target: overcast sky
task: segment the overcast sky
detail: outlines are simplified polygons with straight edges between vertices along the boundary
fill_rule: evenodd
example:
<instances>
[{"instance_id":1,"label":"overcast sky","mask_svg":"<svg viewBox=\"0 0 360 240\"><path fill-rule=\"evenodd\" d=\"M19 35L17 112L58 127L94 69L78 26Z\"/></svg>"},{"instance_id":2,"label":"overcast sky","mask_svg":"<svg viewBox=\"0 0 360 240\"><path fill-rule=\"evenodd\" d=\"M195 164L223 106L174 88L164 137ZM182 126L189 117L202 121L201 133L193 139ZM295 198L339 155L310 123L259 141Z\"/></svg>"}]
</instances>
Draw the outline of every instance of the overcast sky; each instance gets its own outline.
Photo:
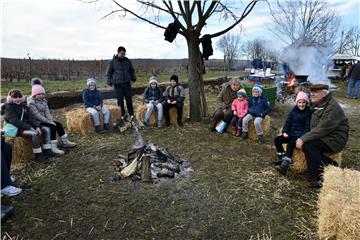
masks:
<instances>
[{"instance_id":1,"label":"overcast sky","mask_svg":"<svg viewBox=\"0 0 360 240\"><path fill-rule=\"evenodd\" d=\"M95 4L90 4L77 0L0 0L1 16L1 44L0 52L1 57L22 58L29 56L36 59L46 58L67 59L110 59L119 45L126 46L128 58L187 58L187 52L186 41L180 34L176 39L173 43L166 42L163 35L164 30L130 17L122 18L116 15L104 19L100 19L112 10L116 10L117 6L109 0L105 0ZM267 38L275 47L279 42L276 37L265 29L271 23L268 6L265 2L259 2L251 14L241 23L245 30L242 35L242 42L260 36ZM329 2L331 8L336 9L341 16L344 26L360 24L360 0L333 0ZM202 33L213 33L227 26L225 22L216 19L208 24ZM217 39L213 39L214 55L209 58L223 58L216 46ZM250 1L244 0L243 5ZM239 33L237 29L234 33Z\"/></svg>"}]
</instances>

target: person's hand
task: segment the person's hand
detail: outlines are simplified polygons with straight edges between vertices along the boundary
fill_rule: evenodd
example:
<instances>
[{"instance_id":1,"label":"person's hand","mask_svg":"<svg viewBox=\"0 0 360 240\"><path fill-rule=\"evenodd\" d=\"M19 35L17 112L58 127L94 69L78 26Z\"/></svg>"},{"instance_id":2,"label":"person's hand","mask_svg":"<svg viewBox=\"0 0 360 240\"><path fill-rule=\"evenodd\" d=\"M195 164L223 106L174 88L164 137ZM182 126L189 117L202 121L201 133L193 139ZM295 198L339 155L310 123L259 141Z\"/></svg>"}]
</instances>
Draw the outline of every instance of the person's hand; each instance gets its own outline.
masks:
<instances>
[{"instance_id":1,"label":"person's hand","mask_svg":"<svg viewBox=\"0 0 360 240\"><path fill-rule=\"evenodd\" d=\"M42 135L41 129L38 127L36 129L37 134L40 136Z\"/></svg>"},{"instance_id":2,"label":"person's hand","mask_svg":"<svg viewBox=\"0 0 360 240\"><path fill-rule=\"evenodd\" d=\"M178 102L175 100L171 102L173 103L171 104L176 104Z\"/></svg>"},{"instance_id":3,"label":"person's hand","mask_svg":"<svg viewBox=\"0 0 360 240\"><path fill-rule=\"evenodd\" d=\"M170 104L171 104L171 100L167 100L167 103Z\"/></svg>"},{"instance_id":4,"label":"person's hand","mask_svg":"<svg viewBox=\"0 0 360 240\"><path fill-rule=\"evenodd\" d=\"M154 104L154 100L150 100L149 103Z\"/></svg>"},{"instance_id":5,"label":"person's hand","mask_svg":"<svg viewBox=\"0 0 360 240\"><path fill-rule=\"evenodd\" d=\"M56 123L52 121L53 122L49 123L53 125L56 126Z\"/></svg>"},{"instance_id":6,"label":"person's hand","mask_svg":"<svg viewBox=\"0 0 360 240\"><path fill-rule=\"evenodd\" d=\"M155 100L157 101L154 101L154 103L156 106L159 102L159 100Z\"/></svg>"},{"instance_id":7,"label":"person's hand","mask_svg":"<svg viewBox=\"0 0 360 240\"><path fill-rule=\"evenodd\" d=\"M296 141L296 148L298 149L302 149L302 148L304 141L300 138L299 137Z\"/></svg>"},{"instance_id":8,"label":"person's hand","mask_svg":"<svg viewBox=\"0 0 360 240\"><path fill-rule=\"evenodd\" d=\"M100 106L96 106L96 110L100 111L101 110L101 106L99 105Z\"/></svg>"},{"instance_id":9,"label":"person's hand","mask_svg":"<svg viewBox=\"0 0 360 240\"><path fill-rule=\"evenodd\" d=\"M32 127L29 129L32 131L37 131Z\"/></svg>"},{"instance_id":10,"label":"person's hand","mask_svg":"<svg viewBox=\"0 0 360 240\"><path fill-rule=\"evenodd\" d=\"M237 115L237 112L235 111L233 111L233 115Z\"/></svg>"},{"instance_id":11,"label":"person's hand","mask_svg":"<svg viewBox=\"0 0 360 240\"><path fill-rule=\"evenodd\" d=\"M290 136L286 133L283 133L283 137L288 138Z\"/></svg>"}]
</instances>

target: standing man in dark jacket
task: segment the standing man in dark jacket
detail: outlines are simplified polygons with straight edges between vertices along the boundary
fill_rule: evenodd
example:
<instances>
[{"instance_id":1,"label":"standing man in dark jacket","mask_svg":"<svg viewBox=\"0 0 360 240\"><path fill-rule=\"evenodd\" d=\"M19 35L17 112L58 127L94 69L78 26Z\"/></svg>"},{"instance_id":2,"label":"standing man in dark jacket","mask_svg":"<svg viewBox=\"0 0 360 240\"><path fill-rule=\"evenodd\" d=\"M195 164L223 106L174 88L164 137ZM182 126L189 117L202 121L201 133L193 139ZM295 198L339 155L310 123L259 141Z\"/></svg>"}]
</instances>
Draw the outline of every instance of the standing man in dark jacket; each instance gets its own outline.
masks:
<instances>
[{"instance_id":1,"label":"standing man in dark jacket","mask_svg":"<svg viewBox=\"0 0 360 240\"><path fill-rule=\"evenodd\" d=\"M130 116L133 116L134 114L132 99L132 91L131 86L136 80L135 71L131 62L126 56L125 58L126 50L124 47L120 46L117 51L117 53L110 62L106 73L107 79L107 84L114 87L117 97L118 106L120 106L122 116L125 116L124 97L125 97L127 109Z\"/></svg>"},{"instance_id":2,"label":"standing man in dark jacket","mask_svg":"<svg viewBox=\"0 0 360 240\"><path fill-rule=\"evenodd\" d=\"M359 90L360 86L360 62L358 62L358 63L352 66L349 72L349 78L348 87L346 95L347 99L348 98L358 99ZM354 93L352 97L352 94L353 89L354 87Z\"/></svg>"},{"instance_id":3,"label":"standing man in dark jacket","mask_svg":"<svg viewBox=\"0 0 360 240\"><path fill-rule=\"evenodd\" d=\"M296 147L303 150L306 159L310 183L310 187L319 188L322 186L322 181L321 174L322 176L324 166L331 164L338 165L331 159L323 154L326 153L336 153L342 151L347 143L348 139L348 134L349 128L348 121L340 105L333 99L331 94L329 91L329 86L324 84L315 84L310 86L312 106L312 114L311 118L310 131L305 134L296 140Z\"/></svg>"}]
</instances>

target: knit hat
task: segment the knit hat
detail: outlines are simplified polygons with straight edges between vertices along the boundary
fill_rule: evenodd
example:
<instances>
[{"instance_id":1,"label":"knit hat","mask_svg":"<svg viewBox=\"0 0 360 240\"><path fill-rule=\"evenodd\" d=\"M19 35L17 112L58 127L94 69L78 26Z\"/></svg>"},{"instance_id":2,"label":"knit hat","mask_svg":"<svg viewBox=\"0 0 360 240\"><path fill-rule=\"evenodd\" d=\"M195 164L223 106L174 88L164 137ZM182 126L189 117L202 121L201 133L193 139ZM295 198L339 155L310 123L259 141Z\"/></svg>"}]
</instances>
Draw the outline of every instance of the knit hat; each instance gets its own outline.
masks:
<instances>
[{"instance_id":1,"label":"knit hat","mask_svg":"<svg viewBox=\"0 0 360 240\"><path fill-rule=\"evenodd\" d=\"M94 78L91 78L87 79L87 86L88 86L92 83L96 85L96 80Z\"/></svg>"},{"instance_id":2,"label":"knit hat","mask_svg":"<svg viewBox=\"0 0 360 240\"><path fill-rule=\"evenodd\" d=\"M40 85L36 85L38 84L32 86L32 94L31 94L33 97L39 94L45 94L45 89Z\"/></svg>"},{"instance_id":3,"label":"knit hat","mask_svg":"<svg viewBox=\"0 0 360 240\"><path fill-rule=\"evenodd\" d=\"M31 86L36 85L43 85L43 82L41 78L35 77L36 78L32 78L31 81Z\"/></svg>"},{"instance_id":4,"label":"knit hat","mask_svg":"<svg viewBox=\"0 0 360 240\"><path fill-rule=\"evenodd\" d=\"M240 85L240 80L239 82L238 78L234 78L232 79L231 79L229 83L231 84L236 83Z\"/></svg>"},{"instance_id":5,"label":"knit hat","mask_svg":"<svg viewBox=\"0 0 360 240\"><path fill-rule=\"evenodd\" d=\"M295 100L296 104L299 100L304 100L308 103L310 102L309 99L308 95L304 92L302 91L298 92L298 93L296 97L296 102Z\"/></svg>"},{"instance_id":6,"label":"knit hat","mask_svg":"<svg viewBox=\"0 0 360 240\"><path fill-rule=\"evenodd\" d=\"M170 78L170 82L172 80L176 81L177 84L179 80L178 81L178 76L176 75L172 75Z\"/></svg>"},{"instance_id":7,"label":"knit hat","mask_svg":"<svg viewBox=\"0 0 360 240\"><path fill-rule=\"evenodd\" d=\"M262 90L261 85L255 85L252 89L252 90L256 90L255 89L259 91L259 96L263 95L262 94Z\"/></svg>"},{"instance_id":8,"label":"knit hat","mask_svg":"<svg viewBox=\"0 0 360 240\"><path fill-rule=\"evenodd\" d=\"M237 91L237 96L242 96L244 98L247 96L245 90L243 89L239 89L241 90Z\"/></svg>"},{"instance_id":9,"label":"knit hat","mask_svg":"<svg viewBox=\"0 0 360 240\"><path fill-rule=\"evenodd\" d=\"M310 91L326 90L329 90L329 86L325 84L311 84L309 87Z\"/></svg>"},{"instance_id":10,"label":"knit hat","mask_svg":"<svg viewBox=\"0 0 360 240\"><path fill-rule=\"evenodd\" d=\"M158 82L155 76L151 76L149 80L149 85L151 85L151 83L155 83L158 84Z\"/></svg>"}]
</instances>

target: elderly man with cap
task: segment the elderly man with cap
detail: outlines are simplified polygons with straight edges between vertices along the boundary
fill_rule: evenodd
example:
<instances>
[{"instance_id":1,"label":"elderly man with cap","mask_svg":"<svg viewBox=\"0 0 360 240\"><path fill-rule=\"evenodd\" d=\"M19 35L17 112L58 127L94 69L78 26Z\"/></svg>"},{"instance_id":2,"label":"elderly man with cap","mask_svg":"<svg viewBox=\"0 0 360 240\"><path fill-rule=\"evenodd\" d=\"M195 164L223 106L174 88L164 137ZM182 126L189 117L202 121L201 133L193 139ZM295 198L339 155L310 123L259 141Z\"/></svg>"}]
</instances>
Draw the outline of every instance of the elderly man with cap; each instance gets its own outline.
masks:
<instances>
[{"instance_id":1,"label":"elderly man with cap","mask_svg":"<svg viewBox=\"0 0 360 240\"><path fill-rule=\"evenodd\" d=\"M315 84L310 86L312 107L312 111L310 131L305 134L296 140L296 147L303 150L306 159L310 184L310 187L314 188L318 188L322 187L322 181L321 174L322 176L324 166L331 164L337 165L337 163L323 154L326 153L336 153L342 151L347 143L348 139L348 134L349 128L348 121L341 107L332 96L329 90L329 86L324 84Z\"/></svg>"},{"instance_id":2,"label":"elderly man with cap","mask_svg":"<svg viewBox=\"0 0 360 240\"><path fill-rule=\"evenodd\" d=\"M218 122L222 120L227 124L229 124L233 117L233 112L231 106L233 100L237 98L237 91L240 90L241 86L240 82L236 79L232 79L229 83L225 83L222 88L222 89L217 98L218 107L214 113L210 124L209 130L211 131L215 131L216 126Z\"/></svg>"}]
</instances>

